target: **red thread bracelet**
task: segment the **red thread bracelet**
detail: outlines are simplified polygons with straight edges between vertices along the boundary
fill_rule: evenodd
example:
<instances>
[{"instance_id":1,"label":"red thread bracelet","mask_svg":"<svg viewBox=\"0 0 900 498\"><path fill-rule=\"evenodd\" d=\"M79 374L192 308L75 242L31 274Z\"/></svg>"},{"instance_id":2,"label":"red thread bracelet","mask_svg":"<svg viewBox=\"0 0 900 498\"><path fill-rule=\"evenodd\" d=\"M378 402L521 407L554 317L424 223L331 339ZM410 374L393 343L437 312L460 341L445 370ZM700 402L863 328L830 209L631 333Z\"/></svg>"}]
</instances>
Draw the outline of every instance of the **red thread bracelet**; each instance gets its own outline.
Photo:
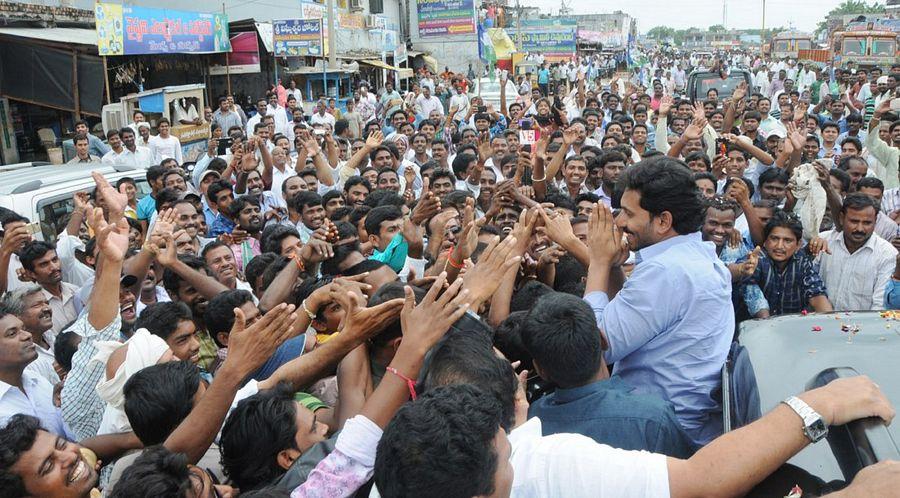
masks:
<instances>
[{"instance_id":1,"label":"red thread bracelet","mask_svg":"<svg viewBox=\"0 0 900 498\"><path fill-rule=\"evenodd\" d=\"M402 374L394 367L389 366L385 369L389 372L397 376L406 382L408 388L412 399L414 401L416 400L417 396L415 389L415 381L406 376Z\"/></svg>"},{"instance_id":2,"label":"red thread bracelet","mask_svg":"<svg viewBox=\"0 0 900 498\"><path fill-rule=\"evenodd\" d=\"M456 269L463 269L464 267L464 262L456 263L453 262L452 258L454 250L454 248L451 248L448 252L447 257L447 261L450 266Z\"/></svg>"}]
</instances>

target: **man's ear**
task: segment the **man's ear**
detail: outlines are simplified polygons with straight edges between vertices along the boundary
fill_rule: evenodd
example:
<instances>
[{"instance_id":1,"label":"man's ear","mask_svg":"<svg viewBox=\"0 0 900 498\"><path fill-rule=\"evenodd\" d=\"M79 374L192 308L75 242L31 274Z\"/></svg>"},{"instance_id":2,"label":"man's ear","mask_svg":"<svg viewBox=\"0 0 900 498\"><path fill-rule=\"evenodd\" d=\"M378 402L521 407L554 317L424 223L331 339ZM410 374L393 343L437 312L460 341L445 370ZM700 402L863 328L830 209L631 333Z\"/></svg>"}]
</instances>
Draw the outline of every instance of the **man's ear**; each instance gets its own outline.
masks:
<instances>
[{"instance_id":1,"label":"man's ear","mask_svg":"<svg viewBox=\"0 0 900 498\"><path fill-rule=\"evenodd\" d=\"M276 460L279 466L285 470L289 469L296 459L301 455L300 451L293 449L286 449L279 452L276 457Z\"/></svg>"},{"instance_id":2,"label":"man's ear","mask_svg":"<svg viewBox=\"0 0 900 498\"><path fill-rule=\"evenodd\" d=\"M219 332L216 336L217 340L218 338L219 343L223 344L227 349L228 345L230 332Z\"/></svg>"}]
</instances>

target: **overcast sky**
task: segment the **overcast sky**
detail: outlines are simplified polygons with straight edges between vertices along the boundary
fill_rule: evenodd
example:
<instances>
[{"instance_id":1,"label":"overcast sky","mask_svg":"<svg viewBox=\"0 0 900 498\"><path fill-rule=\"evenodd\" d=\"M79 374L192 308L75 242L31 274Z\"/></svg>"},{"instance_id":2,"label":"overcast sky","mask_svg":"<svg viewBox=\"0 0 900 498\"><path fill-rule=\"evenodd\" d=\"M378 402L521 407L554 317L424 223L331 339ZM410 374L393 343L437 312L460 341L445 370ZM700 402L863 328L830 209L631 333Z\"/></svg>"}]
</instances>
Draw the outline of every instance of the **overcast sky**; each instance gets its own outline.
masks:
<instances>
[{"instance_id":1,"label":"overcast sky","mask_svg":"<svg viewBox=\"0 0 900 498\"><path fill-rule=\"evenodd\" d=\"M611 12L621 10L638 19L638 30L643 33L655 26L662 25L676 28L703 27L723 23L723 2L712 0L631 0L624 2L610 2L591 0L567 0L567 4L577 13ZM791 26L804 31L812 31L829 10L840 4L840 0L766 0L766 27ZM727 4L726 26L730 28L762 28L762 0L725 0ZM519 0L523 5L540 7L542 11L557 14L560 8L560 0Z\"/></svg>"}]
</instances>

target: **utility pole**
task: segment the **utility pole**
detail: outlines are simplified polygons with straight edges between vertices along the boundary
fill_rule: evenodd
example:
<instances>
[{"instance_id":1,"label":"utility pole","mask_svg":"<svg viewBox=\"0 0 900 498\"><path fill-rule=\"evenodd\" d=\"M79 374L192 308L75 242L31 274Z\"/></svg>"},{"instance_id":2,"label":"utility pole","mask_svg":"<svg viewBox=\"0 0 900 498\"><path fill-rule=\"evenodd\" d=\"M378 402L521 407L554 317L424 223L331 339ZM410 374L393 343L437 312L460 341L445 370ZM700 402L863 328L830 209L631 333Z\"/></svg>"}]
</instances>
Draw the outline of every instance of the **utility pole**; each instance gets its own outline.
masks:
<instances>
[{"instance_id":1,"label":"utility pole","mask_svg":"<svg viewBox=\"0 0 900 498\"><path fill-rule=\"evenodd\" d=\"M722 26L727 29L727 0L723 0L723 6L722 17L723 15L722 22Z\"/></svg>"},{"instance_id":2,"label":"utility pole","mask_svg":"<svg viewBox=\"0 0 900 498\"><path fill-rule=\"evenodd\" d=\"M762 18L761 39L761 43L765 43L765 22L766 4L766 0L762 0Z\"/></svg>"},{"instance_id":3,"label":"utility pole","mask_svg":"<svg viewBox=\"0 0 900 498\"><path fill-rule=\"evenodd\" d=\"M327 0L327 13L328 31L329 35L328 40L328 48L329 54L328 63L329 69L333 70L337 69L336 52L336 40L337 34L335 24L336 11L335 6L335 0Z\"/></svg>"},{"instance_id":4,"label":"utility pole","mask_svg":"<svg viewBox=\"0 0 900 498\"><path fill-rule=\"evenodd\" d=\"M521 52L522 48L521 25L521 15L522 9L519 0L516 0L516 6L517 28L517 51Z\"/></svg>"}]
</instances>

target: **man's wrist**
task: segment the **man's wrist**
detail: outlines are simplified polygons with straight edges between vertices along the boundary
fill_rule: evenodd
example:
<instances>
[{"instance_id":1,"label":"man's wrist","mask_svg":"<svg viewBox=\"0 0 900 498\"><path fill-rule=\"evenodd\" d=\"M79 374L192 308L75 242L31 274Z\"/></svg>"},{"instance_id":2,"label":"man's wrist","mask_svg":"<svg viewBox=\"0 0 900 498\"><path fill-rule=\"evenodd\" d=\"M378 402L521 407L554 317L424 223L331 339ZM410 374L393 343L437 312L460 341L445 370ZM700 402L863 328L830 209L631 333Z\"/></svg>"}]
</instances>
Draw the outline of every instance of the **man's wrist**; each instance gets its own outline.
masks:
<instances>
[{"instance_id":1,"label":"man's wrist","mask_svg":"<svg viewBox=\"0 0 900 498\"><path fill-rule=\"evenodd\" d=\"M797 397L811 407L814 411L820 415L826 426L832 425L833 413L833 406L831 398L828 394L828 387L826 386L805 392L797 396Z\"/></svg>"}]
</instances>

